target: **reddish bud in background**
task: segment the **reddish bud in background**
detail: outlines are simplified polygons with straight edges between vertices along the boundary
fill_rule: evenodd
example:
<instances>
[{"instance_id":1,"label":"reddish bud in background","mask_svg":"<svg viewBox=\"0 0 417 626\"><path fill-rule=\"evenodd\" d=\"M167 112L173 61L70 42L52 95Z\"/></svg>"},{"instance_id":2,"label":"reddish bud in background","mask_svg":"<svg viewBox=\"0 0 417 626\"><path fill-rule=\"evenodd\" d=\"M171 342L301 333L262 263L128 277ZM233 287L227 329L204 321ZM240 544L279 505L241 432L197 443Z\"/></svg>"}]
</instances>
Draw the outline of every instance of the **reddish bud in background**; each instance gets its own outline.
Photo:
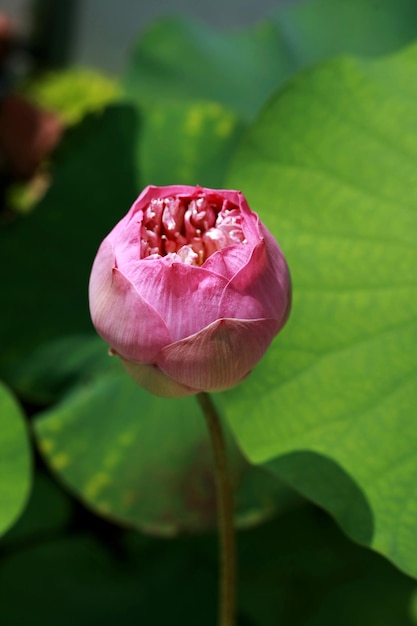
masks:
<instances>
[{"instance_id":1,"label":"reddish bud in background","mask_svg":"<svg viewBox=\"0 0 417 626\"><path fill-rule=\"evenodd\" d=\"M11 180L29 180L35 173L38 167L49 157L60 141L63 131L62 123L56 114L38 107L28 100L12 91L9 83L13 84L7 72L7 63L13 55L18 45L19 36L10 18L0 11L0 159L0 166Z\"/></svg>"},{"instance_id":2,"label":"reddish bud in background","mask_svg":"<svg viewBox=\"0 0 417 626\"><path fill-rule=\"evenodd\" d=\"M58 144L63 131L62 125L57 115L39 108L17 95L8 95L0 104L0 150L10 173L14 178L24 180L31 177L43 160L47 158Z\"/></svg>"}]
</instances>

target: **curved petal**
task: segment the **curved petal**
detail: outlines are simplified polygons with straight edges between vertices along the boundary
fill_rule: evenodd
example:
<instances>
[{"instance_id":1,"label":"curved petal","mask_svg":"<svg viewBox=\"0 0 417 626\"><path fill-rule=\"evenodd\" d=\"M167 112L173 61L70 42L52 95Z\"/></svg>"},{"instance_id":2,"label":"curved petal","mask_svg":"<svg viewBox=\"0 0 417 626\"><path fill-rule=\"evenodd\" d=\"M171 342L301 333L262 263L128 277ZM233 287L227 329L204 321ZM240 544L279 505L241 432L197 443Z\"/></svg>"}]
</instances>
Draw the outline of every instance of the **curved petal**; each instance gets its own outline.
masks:
<instances>
[{"instance_id":1,"label":"curved petal","mask_svg":"<svg viewBox=\"0 0 417 626\"><path fill-rule=\"evenodd\" d=\"M219 391L227 389L236 385L246 376L263 355L271 342L276 332L276 320L267 319L249 320L221 319L211 324L198 333L164 348L158 356L155 363L171 378L183 385L202 391Z\"/></svg>"},{"instance_id":2,"label":"curved petal","mask_svg":"<svg viewBox=\"0 0 417 626\"><path fill-rule=\"evenodd\" d=\"M257 246L253 249L251 257L245 266L240 269L229 282L225 289L219 305L219 317L247 319L269 318L274 319L280 323L280 327L284 324L289 307L290 280L289 273L283 254L271 235L270 242L262 239Z\"/></svg>"},{"instance_id":3,"label":"curved petal","mask_svg":"<svg viewBox=\"0 0 417 626\"><path fill-rule=\"evenodd\" d=\"M218 318L218 305L223 292L227 284L227 279L203 268L171 260L169 256L157 259L146 259L139 262L136 266L129 269L129 276L134 283L137 290L144 300L149 301L165 322L174 341L178 341L195 333L207 326Z\"/></svg>"},{"instance_id":4,"label":"curved petal","mask_svg":"<svg viewBox=\"0 0 417 626\"><path fill-rule=\"evenodd\" d=\"M105 240L98 251L91 273L89 287L90 312L93 323L99 335L118 353L129 359L140 361L152 361L161 348L168 344L172 343L172 338L164 321L151 305L139 295L132 283L115 266L113 249L109 241Z\"/></svg>"},{"instance_id":5,"label":"curved petal","mask_svg":"<svg viewBox=\"0 0 417 626\"><path fill-rule=\"evenodd\" d=\"M143 363L121 359L120 359L127 372L134 381L151 393L160 397L171 398L177 398L198 393L198 390L193 389L178 383L172 379L163 372L155 365L148 363Z\"/></svg>"},{"instance_id":6,"label":"curved petal","mask_svg":"<svg viewBox=\"0 0 417 626\"><path fill-rule=\"evenodd\" d=\"M252 250L252 246L248 244L239 244L226 247L219 250L210 256L204 263L202 267L207 270L220 275L229 281L248 261L251 255Z\"/></svg>"},{"instance_id":7,"label":"curved petal","mask_svg":"<svg viewBox=\"0 0 417 626\"><path fill-rule=\"evenodd\" d=\"M243 231L249 244L256 245L262 237L261 228L262 224L257 213L251 210L245 197L239 191L239 204L241 215Z\"/></svg>"}]
</instances>

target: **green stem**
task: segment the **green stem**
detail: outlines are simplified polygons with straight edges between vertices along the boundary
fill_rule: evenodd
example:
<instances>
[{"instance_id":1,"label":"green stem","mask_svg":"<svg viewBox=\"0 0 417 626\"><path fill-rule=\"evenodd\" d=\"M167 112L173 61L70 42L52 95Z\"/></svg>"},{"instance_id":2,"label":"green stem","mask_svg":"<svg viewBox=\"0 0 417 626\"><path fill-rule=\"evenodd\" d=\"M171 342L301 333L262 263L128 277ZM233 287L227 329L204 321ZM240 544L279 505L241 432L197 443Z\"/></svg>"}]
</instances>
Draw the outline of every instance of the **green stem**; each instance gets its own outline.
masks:
<instances>
[{"instance_id":1,"label":"green stem","mask_svg":"<svg viewBox=\"0 0 417 626\"><path fill-rule=\"evenodd\" d=\"M235 540L233 522L233 497L228 467L226 446L218 414L210 396L206 393L200 393L197 397L205 417L210 435L214 458L214 463L217 499L218 523L220 539L219 543L221 568L219 610L219 626L233 626L235 622Z\"/></svg>"}]
</instances>

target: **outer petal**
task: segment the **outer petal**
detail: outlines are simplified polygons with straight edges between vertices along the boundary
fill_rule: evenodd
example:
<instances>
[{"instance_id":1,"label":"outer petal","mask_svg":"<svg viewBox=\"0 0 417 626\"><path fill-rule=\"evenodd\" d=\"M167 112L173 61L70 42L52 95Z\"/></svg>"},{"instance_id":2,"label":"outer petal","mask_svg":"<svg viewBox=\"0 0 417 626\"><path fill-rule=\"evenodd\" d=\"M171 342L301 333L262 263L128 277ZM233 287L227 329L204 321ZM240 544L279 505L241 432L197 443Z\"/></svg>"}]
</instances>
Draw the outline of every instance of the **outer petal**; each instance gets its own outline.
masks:
<instances>
[{"instance_id":1,"label":"outer petal","mask_svg":"<svg viewBox=\"0 0 417 626\"><path fill-rule=\"evenodd\" d=\"M160 397L173 398L181 397L198 393L198 390L192 389L176 382L159 369L156 365L125 360L121 357L121 361L127 372L134 381L151 393Z\"/></svg>"},{"instance_id":2,"label":"outer petal","mask_svg":"<svg viewBox=\"0 0 417 626\"><path fill-rule=\"evenodd\" d=\"M292 290L291 277L287 263L284 255L275 238L263 224L261 224L261 231L266 242L268 257L271 263L273 271L280 286L280 290L286 297L286 307L280 322L280 328L283 327L287 320L290 312L292 301Z\"/></svg>"},{"instance_id":3,"label":"outer petal","mask_svg":"<svg viewBox=\"0 0 417 626\"><path fill-rule=\"evenodd\" d=\"M139 361L152 361L161 348L173 342L172 338L163 320L151 305L139 295L131 282L115 266L113 249L109 241L105 239L100 248L94 262L90 278L89 290L90 310L93 323L99 335L105 339L116 352L128 359L133 359Z\"/></svg>"},{"instance_id":4,"label":"outer petal","mask_svg":"<svg viewBox=\"0 0 417 626\"><path fill-rule=\"evenodd\" d=\"M194 186L186 185L154 186L150 185L144 189L134 204L136 210L143 209L151 199L158 199L173 196L188 198L192 198L197 196L202 192L209 197L212 196L217 198L220 197L226 199L239 207L243 202L249 210L246 200L241 192L233 190L223 190L208 188L204 188L198 185Z\"/></svg>"},{"instance_id":5,"label":"outer petal","mask_svg":"<svg viewBox=\"0 0 417 626\"><path fill-rule=\"evenodd\" d=\"M243 229L248 243L255 246L263 236L262 229L262 224L257 214L251 210L245 198L242 193L238 192L238 197Z\"/></svg>"},{"instance_id":6,"label":"outer petal","mask_svg":"<svg viewBox=\"0 0 417 626\"><path fill-rule=\"evenodd\" d=\"M277 323L276 333L285 322L289 307L290 281L289 272L283 254L278 246L270 235L273 245L271 249L264 238L253 250L250 258L246 265L241 268L229 282L219 304L219 317L223 317L243 319L255 319L262 318L275 319Z\"/></svg>"},{"instance_id":7,"label":"outer petal","mask_svg":"<svg viewBox=\"0 0 417 626\"><path fill-rule=\"evenodd\" d=\"M220 319L192 336L165 347L157 357L156 364L171 378L185 386L202 391L220 391L236 385L245 377L260 359L268 347L276 332L276 321L268 319L248 320Z\"/></svg>"},{"instance_id":8,"label":"outer petal","mask_svg":"<svg viewBox=\"0 0 417 626\"><path fill-rule=\"evenodd\" d=\"M159 259L151 260L146 259L129 268L129 277L135 285L137 290L144 300L149 301L165 322L168 328L173 341L178 341L195 333L219 318L218 311L218 304L228 280L201 267L192 266L176 261L172 261L168 256Z\"/></svg>"},{"instance_id":9,"label":"outer petal","mask_svg":"<svg viewBox=\"0 0 417 626\"><path fill-rule=\"evenodd\" d=\"M168 197L189 198L191 199L198 196L202 191L207 196L220 197L228 200L237 206L245 205L245 210L250 211L244 196L239 191L229 190L219 190L208 188L203 188L199 186L176 185L164 186L154 186L150 185L143 190L129 211L128 215L132 215L146 208L150 201L154 199L160 199Z\"/></svg>"}]
</instances>

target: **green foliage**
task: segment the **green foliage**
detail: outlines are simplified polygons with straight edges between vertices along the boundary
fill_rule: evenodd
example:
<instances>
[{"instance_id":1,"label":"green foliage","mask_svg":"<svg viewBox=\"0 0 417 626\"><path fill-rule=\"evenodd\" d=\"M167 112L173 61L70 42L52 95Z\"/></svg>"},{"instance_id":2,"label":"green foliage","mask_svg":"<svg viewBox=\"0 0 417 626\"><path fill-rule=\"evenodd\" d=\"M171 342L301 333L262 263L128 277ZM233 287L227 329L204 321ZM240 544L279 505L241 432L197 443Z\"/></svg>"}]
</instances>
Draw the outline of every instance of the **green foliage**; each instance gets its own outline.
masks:
<instances>
[{"instance_id":1,"label":"green foliage","mask_svg":"<svg viewBox=\"0 0 417 626\"><path fill-rule=\"evenodd\" d=\"M221 103L237 112L246 119L252 119L276 88L302 67L335 54L350 53L365 55L375 55L394 51L417 36L417 6L414 0L326 0L315 0L278 8L270 19L255 26L237 31L221 33L211 27L187 18L164 18L154 22L136 44L126 74L124 84L127 95L137 102L150 103L182 102L198 99Z\"/></svg>"},{"instance_id":2,"label":"green foliage","mask_svg":"<svg viewBox=\"0 0 417 626\"><path fill-rule=\"evenodd\" d=\"M242 32L222 34L207 26L193 20L175 17L162 19L154 23L138 41L127 70L124 84L127 95L135 101L147 103L172 101L179 102L199 99L221 103L246 117L250 117L276 85L276 69L283 52L281 42L277 39L274 25L266 23Z\"/></svg>"},{"instance_id":3,"label":"green foliage","mask_svg":"<svg viewBox=\"0 0 417 626\"><path fill-rule=\"evenodd\" d=\"M22 411L11 394L6 387L0 384L0 508L0 535L4 533L15 521L22 511L26 503L31 484L31 457L27 432Z\"/></svg>"},{"instance_id":4,"label":"green foliage","mask_svg":"<svg viewBox=\"0 0 417 626\"><path fill-rule=\"evenodd\" d=\"M35 543L55 535L70 526L73 515L73 504L57 482L40 470L35 469L33 480L33 487L25 511L3 539L0 545L0 552L3 547L15 546Z\"/></svg>"},{"instance_id":5,"label":"green foliage","mask_svg":"<svg viewBox=\"0 0 417 626\"><path fill-rule=\"evenodd\" d=\"M89 507L109 518L157 534L171 536L181 531L195 531L214 527L216 519L215 492L211 451L207 432L196 399L167 400L154 397L140 388L127 377L118 359L109 357L104 343L96 337L79 341L79 349L72 353L72 366L61 372L64 383L76 368L80 375L77 385L68 396L36 420L35 430L40 448L51 467ZM241 526L247 526L269 517L279 508L285 508L297 500L292 492L283 486L264 470L250 467L236 448L233 439L229 437L229 451L233 480L236 490L236 519ZM68 343L59 342L42 355L44 364L53 367L54 357L59 362L64 359ZM36 379L31 378L35 388Z\"/></svg>"},{"instance_id":6,"label":"green foliage","mask_svg":"<svg viewBox=\"0 0 417 626\"><path fill-rule=\"evenodd\" d=\"M297 64L297 68L333 56L343 54L354 54L360 56L371 56L387 54L414 40L417 34L417 6L414 0L398 0L394 3L390 0L340 0L336 3L332 0L311 0L279 7L273 16L282 37L289 45Z\"/></svg>"},{"instance_id":7,"label":"green foliage","mask_svg":"<svg viewBox=\"0 0 417 626\"><path fill-rule=\"evenodd\" d=\"M114 370L114 360L109 358L108 350L104 349L102 341L89 333L61 337L57 339L43 342L31 352L28 358L22 357L10 363L8 370L9 379L13 381L13 386L26 401L39 406L46 406L55 404L70 390L99 371L101 375Z\"/></svg>"},{"instance_id":8,"label":"green foliage","mask_svg":"<svg viewBox=\"0 0 417 626\"><path fill-rule=\"evenodd\" d=\"M261 115L237 157L229 184L242 189L282 244L292 272L294 291L293 311L288 326L245 385L226 394L220 401L246 454L254 462L266 464L303 493L332 512L351 536L383 553L405 570L417 576L415 521L417 517L417 500L413 486L417 477L415 413L416 405L417 332L416 315L417 219L416 206L417 112L414 104L416 99L417 45L400 54L377 61L338 60L326 63L292 80Z\"/></svg>"},{"instance_id":9,"label":"green foliage","mask_svg":"<svg viewBox=\"0 0 417 626\"><path fill-rule=\"evenodd\" d=\"M142 107L142 120L141 135L137 144L138 176L147 183L158 185L179 184L200 184L209 187L218 188L223 186L230 159L237 146L245 127L237 115L219 104L211 102L165 103Z\"/></svg>"},{"instance_id":10,"label":"green foliage","mask_svg":"<svg viewBox=\"0 0 417 626\"><path fill-rule=\"evenodd\" d=\"M100 526L86 511L79 510L70 498L56 489L46 477L39 474L26 512L14 530L5 537L0 545L0 595L2 618L8 626L55 626L58 614L60 624L87 626L93 624L130 626L132 619L160 626L183 624L185 620L207 626L215 624L215 597L217 590L216 536L178 538L174 541L145 537L137 533L123 531L103 521ZM239 533L239 623L266 626L289 623L293 626L316 626L384 624L410 626L417 624L417 614L413 608L417 583L397 571L380 557L347 541L325 515L313 507L304 505L258 528ZM91 533L91 522L95 522L95 534Z\"/></svg>"}]
</instances>

